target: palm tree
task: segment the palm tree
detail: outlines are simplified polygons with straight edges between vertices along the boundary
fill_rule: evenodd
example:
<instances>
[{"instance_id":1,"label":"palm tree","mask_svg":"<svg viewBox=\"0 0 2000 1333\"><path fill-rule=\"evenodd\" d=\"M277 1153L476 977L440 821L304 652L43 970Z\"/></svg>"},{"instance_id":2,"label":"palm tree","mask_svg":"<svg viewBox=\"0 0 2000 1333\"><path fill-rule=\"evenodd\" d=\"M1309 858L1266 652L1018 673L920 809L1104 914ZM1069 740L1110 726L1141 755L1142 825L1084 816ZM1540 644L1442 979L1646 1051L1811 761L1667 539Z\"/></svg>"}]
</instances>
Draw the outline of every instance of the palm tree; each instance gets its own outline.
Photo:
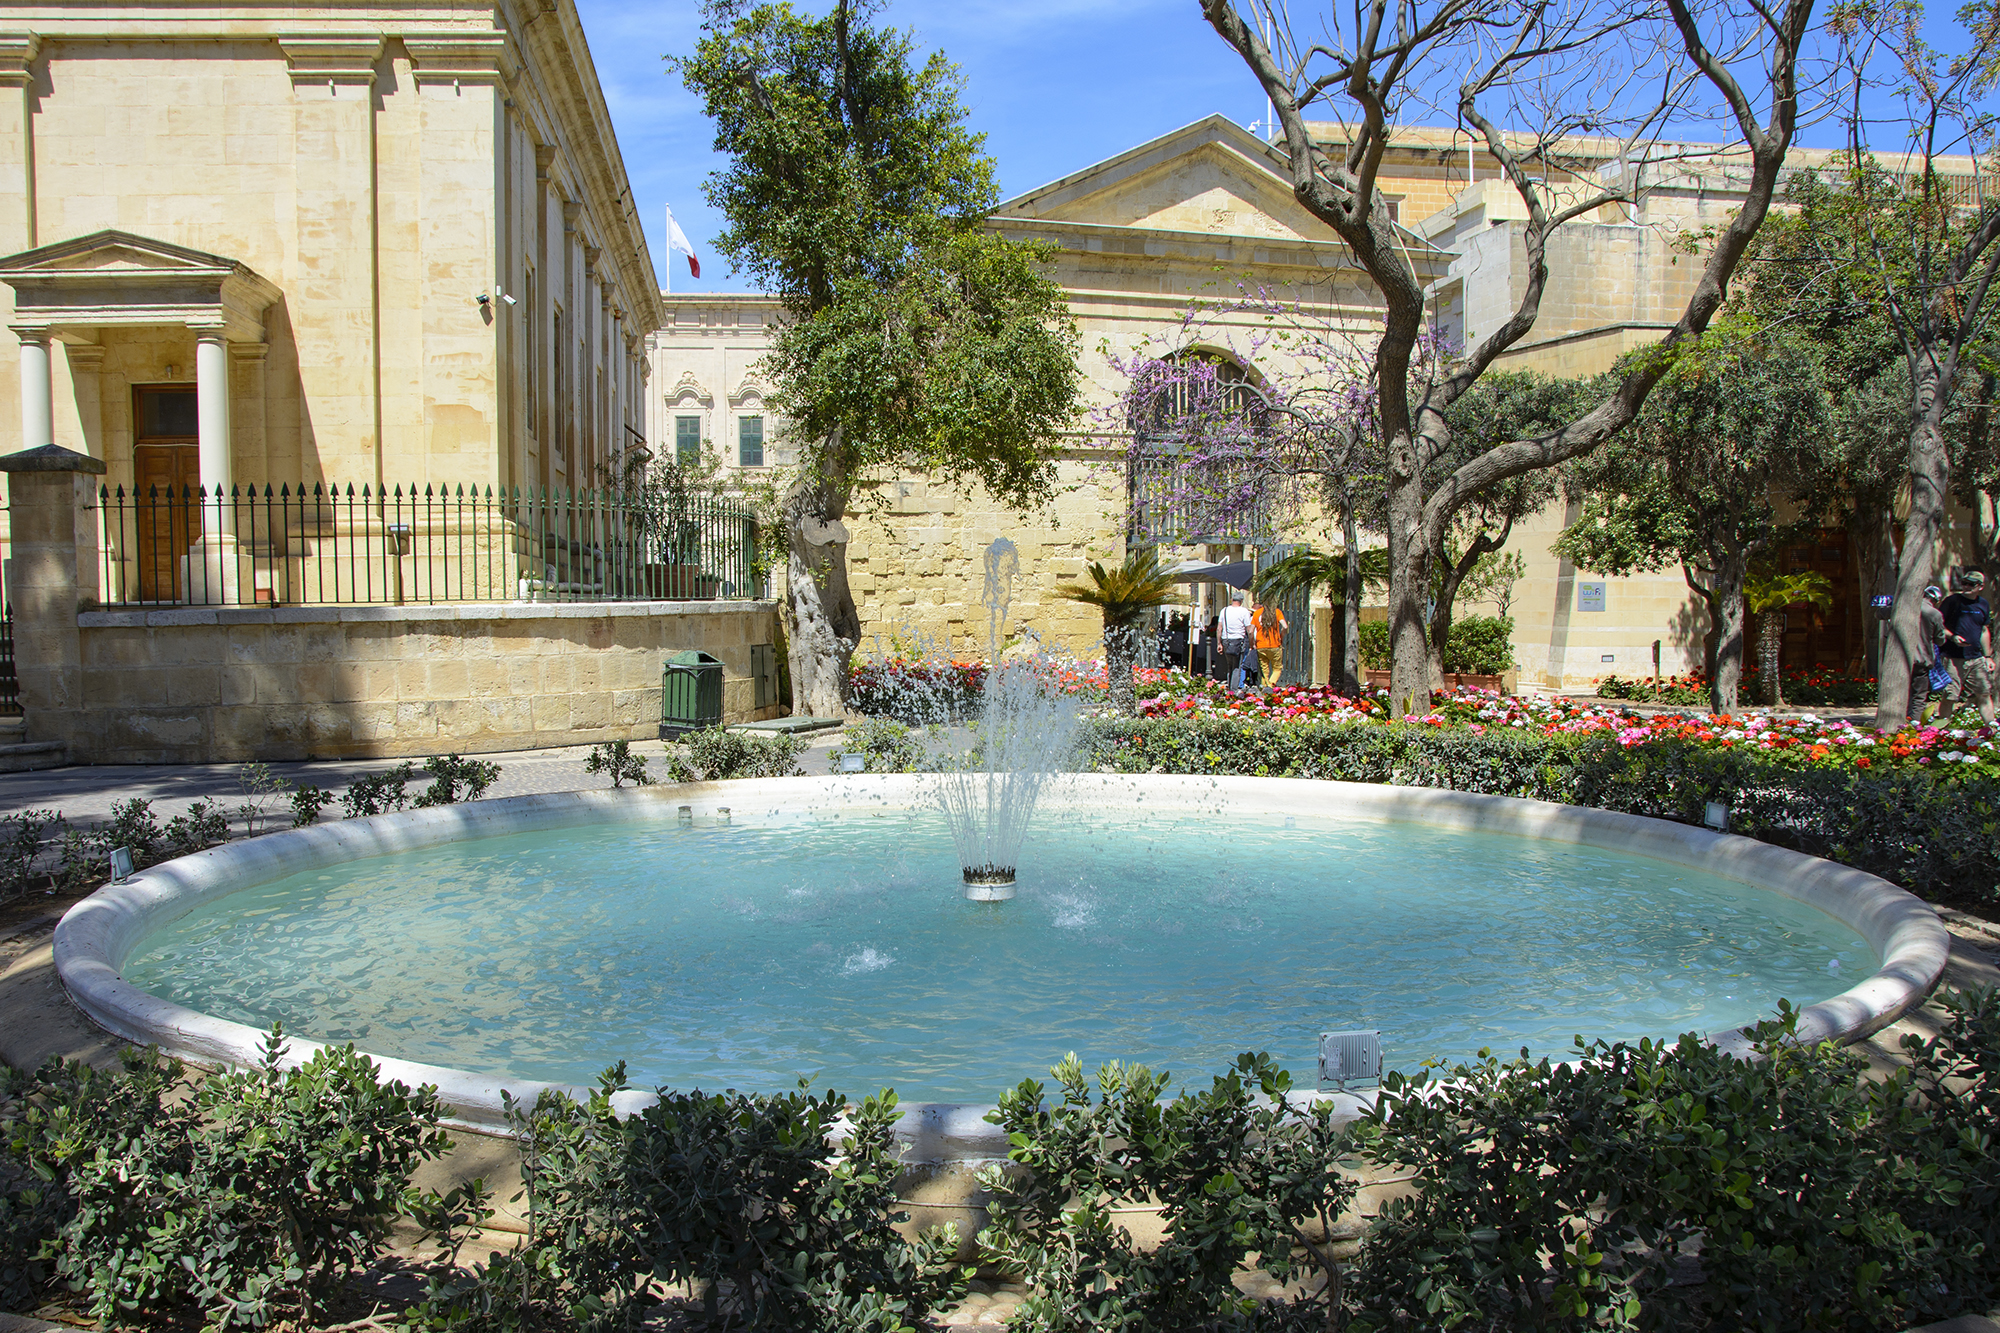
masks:
<instances>
[{"instance_id":1,"label":"palm tree","mask_svg":"<svg viewBox=\"0 0 2000 1333\"><path fill-rule=\"evenodd\" d=\"M1102 617L1108 684L1113 705L1121 711L1132 712L1134 696L1133 666L1135 662L1140 623L1148 611L1178 599L1179 585L1160 564L1155 547L1129 549L1122 565L1109 569L1101 562L1093 562L1086 568L1090 583L1059 585L1054 591L1057 596L1099 608Z\"/></svg>"},{"instance_id":2,"label":"palm tree","mask_svg":"<svg viewBox=\"0 0 2000 1333\"><path fill-rule=\"evenodd\" d=\"M1789 606L1801 603L1822 608L1832 605L1832 585L1824 575L1810 570L1781 575L1774 567L1767 566L1761 571L1752 573L1744 579L1743 596L1748 609L1760 617L1758 639L1758 666L1767 683L1768 703L1774 706L1782 703L1780 664L1783 622L1779 613Z\"/></svg>"},{"instance_id":3,"label":"palm tree","mask_svg":"<svg viewBox=\"0 0 2000 1333\"><path fill-rule=\"evenodd\" d=\"M1351 695L1358 693L1358 606L1361 587L1386 588L1389 577L1388 552L1383 548L1362 550L1356 563L1358 576L1351 599L1347 585L1347 559L1345 553L1321 553L1308 549L1294 552L1260 571L1252 582L1252 593L1260 603L1281 602L1301 592L1310 597L1313 590L1324 586L1334 607L1342 608L1343 646L1338 661L1342 692Z\"/></svg>"}]
</instances>

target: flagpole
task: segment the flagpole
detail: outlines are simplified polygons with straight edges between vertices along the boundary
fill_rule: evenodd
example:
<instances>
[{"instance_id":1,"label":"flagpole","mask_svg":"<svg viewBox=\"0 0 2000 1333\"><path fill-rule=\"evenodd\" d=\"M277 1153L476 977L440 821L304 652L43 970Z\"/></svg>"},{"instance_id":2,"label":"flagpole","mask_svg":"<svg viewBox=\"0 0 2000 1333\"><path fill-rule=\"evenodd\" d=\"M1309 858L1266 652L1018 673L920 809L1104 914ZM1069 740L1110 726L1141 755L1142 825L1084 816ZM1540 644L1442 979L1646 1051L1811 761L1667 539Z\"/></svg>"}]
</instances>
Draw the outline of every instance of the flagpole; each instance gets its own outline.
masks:
<instances>
[{"instance_id":1,"label":"flagpole","mask_svg":"<svg viewBox=\"0 0 2000 1333\"><path fill-rule=\"evenodd\" d=\"M667 226L666 235L669 242L669 251L668 262L660 270L663 293L671 293L672 241L675 227L670 203L665 208Z\"/></svg>"}]
</instances>

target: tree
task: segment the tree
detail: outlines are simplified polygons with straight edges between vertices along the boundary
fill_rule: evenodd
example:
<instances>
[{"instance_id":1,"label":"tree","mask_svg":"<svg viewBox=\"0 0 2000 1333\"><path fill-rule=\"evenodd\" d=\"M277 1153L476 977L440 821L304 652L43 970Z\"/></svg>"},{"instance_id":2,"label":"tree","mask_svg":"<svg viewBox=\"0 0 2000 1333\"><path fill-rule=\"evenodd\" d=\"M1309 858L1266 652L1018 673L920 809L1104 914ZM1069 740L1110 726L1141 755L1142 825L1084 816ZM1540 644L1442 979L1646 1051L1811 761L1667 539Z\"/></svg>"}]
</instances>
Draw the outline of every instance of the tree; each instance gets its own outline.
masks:
<instances>
[{"instance_id":1,"label":"tree","mask_svg":"<svg viewBox=\"0 0 2000 1333\"><path fill-rule=\"evenodd\" d=\"M1257 77L1282 129L1298 200L1343 239L1385 303L1384 326L1372 355L1372 385L1387 464L1394 706L1399 713L1430 692L1425 614L1428 566L1464 497L1517 476L1585 455L1634 419L1678 347L1698 337L1721 307L1731 278L1769 208L1797 116L1796 63L1809 26L1812 0L1788 0L1781 6L1695 8L1693 0L1668 0L1658 47L1674 56L1661 101L1649 106L1584 105L1570 90L1595 86L1601 69L1655 67L1651 51L1609 49L1612 42L1636 43L1655 30L1650 15L1621 8L1559 7L1533 0L1366 0L1347 18L1337 6L1311 38L1299 40L1277 0L1256 0L1258 24L1247 23L1235 0L1202 0L1203 15ZM1630 184L1603 186L1575 177L1558 183L1563 135L1621 129L1626 161L1646 161L1654 132L1697 80L1712 88L1749 153L1743 206L1717 235L1687 306L1663 341L1669 355L1634 359L1598 404L1553 431L1495 444L1434 482L1430 468L1450 442L1449 413L1503 353L1532 331L1547 287L1549 238L1564 223L1634 195ZM1426 292L1376 179L1398 112L1455 72L1463 73L1452 110L1479 136L1523 204L1526 278L1510 317L1471 347L1444 350L1435 371L1423 375L1419 344L1430 323ZM1347 144L1329 145L1305 117L1321 105L1351 127ZM1761 114L1737 75L1761 66L1768 106ZM1503 119L1537 119L1538 130L1524 136L1502 130Z\"/></svg>"},{"instance_id":2,"label":"tree","mask_svg":"<svg viewBox=\"0 0 2000 1333\"><path fill-rule=\"evenodd\" d=\"M844 713L848 666L862 631L847 577L845 518L855 480L874 468L921 469L962 488L978 483L1003 504L1029 510L1052 496L1058 433L1074 419L1076 333L1061 292L1046 274L1047 249L1006 241L982 225L997 196L982 137L967 130L955 67L935 53L918 69L909 36L867 22L880 8L869 0L840 0L825 18L803 16L785 2L748 8L739 0L710 0L696 54L672 62L717 125L716 149L729 160L706 184L707 197L728 219L715 248L782 300L786 317L763 364L774 386L771 405L798 446L799 462L780 503L786 538L786 619L796 708L821 716Z\"/></svg>"},{"instance_id":3,"label":"tree","mask_svg":"<svg viewBox=\"0 0 2000 1333\"><path fill-rule=\"evenodd\" d=\"M1831 440L1831 407L1810 347L1800 338L1726 323L1679 347L1643 349L1633 357L1672 359L1639 420L1601 453L1577 467L1582 512L1555 543L1555 553L1586 569L1619 576L1680 563L1685 580L1709 611L1703 654L1715 712L1735 709L1744 649L1744 582L1752 563L1796 529L1816 522L1837 462Z\"/></svg>"},{"instance_id":4,"label":"tree","mask_svg":"<svg viewBox=\"0 0 2000 1333\"><path fill-rule=\"evenodd\" d=\"M1160 565L1156 547L1136 547L1129 550L1122 565L1109 569L1100 561L1087 566L1088 583L1059 585L1054 590L1057 597L1096 607L1101 613L1107 668L1107 683L1113 704L1120 712L1132 712L1134 697L1133 669L1136 661L1140 626L1147 612L1178 599L1179 583Z\"/></svg>"},{"instance_id":5,"label":"tree","mask_svg":"<svg viewBox=\"0 0 2000 1333\"><path fill-rule=\"evenodd\" d=\"M1832 584L1824 575L1811 571L1782 573L1773 565L1753 572L1746 578L1743 593L1748 609L1759 616L1758 657L1759 670L1766 683L1767 703L1773 706L1782 704L1781 648L1784 625L1782 614L1791 606L1826 607L1832 605Z\"/></svg>"},{"instance_id":6,"label":"tree","mask_svg":"<svg viewBox=\"0 0 2000 1333\"><path fill-rule=\"evenodd\" d=\"M1483 565L1490 580L1515 523L1556 499L1559 481L1554 470L1543 468L1521 473L1475 491L1462 492L1459 508L1441 529L1429 559L1432 572L1428 635L1431 688L1441 684L1457 597ZM1578 398L1591 387L1530 372L1493 372L1455 402L1448 413L1449 441L1430 465L1433 489L1452 474L1501 442L1555 431L1576 412ZM1506 566L1519 578L1519 556Z\"/></svg>"},{"instance_id":7,"label":"tree","mask_svg":"<svg viewBox=\"0 0 2000 1333\"><path fill-rule=\"evenodd\" d=\"M1937 50L1924 38L1923 9L1913 0L1864 0L1842 7L1837 16L1848 95L1849 169L1863 243L1859 256L1879 285L1882 305L1906 364L1910 394L1907 445L1908 511L1897 565L1893 610L1878 663L1878 729L1893 729L1905 722L1912 662L1923 654L1922 590L1930 581L1953 487L1948 425L1966 355L1991 322L1989 298L2000 269L2000 201L1964 197L1937 167L1940 154L1953 151L1977 152L1991 142L1992 116L1986 101L2000 76L2000 2L1971 0L1958 12L1967 45L1956 53ZM1873 110L1886 102L1901 102L1896 132L1904 139L1903 171L1883 171L1875 159L1872 139L1888 119Z\"/></svg>"}]
</instances>

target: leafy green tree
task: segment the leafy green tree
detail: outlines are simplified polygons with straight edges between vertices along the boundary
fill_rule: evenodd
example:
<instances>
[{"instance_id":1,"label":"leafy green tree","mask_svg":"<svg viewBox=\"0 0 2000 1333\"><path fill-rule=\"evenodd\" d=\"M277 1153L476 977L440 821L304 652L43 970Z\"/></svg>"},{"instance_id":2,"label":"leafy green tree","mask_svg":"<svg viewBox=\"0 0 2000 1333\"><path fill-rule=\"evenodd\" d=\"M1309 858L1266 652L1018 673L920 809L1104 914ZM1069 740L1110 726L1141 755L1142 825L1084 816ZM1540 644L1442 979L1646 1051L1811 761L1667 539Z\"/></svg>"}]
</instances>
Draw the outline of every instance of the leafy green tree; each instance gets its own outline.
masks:
<instances>
[{"instance_id":1,"label":"leafy green tree","mask_svg":"<svg viewBox=\"0 0 2000 1333\"><path fill-rule=\"evenodd\" d=\"M1465 488L1448 525L1440 528L1431 555L1432 583L1428 621L1429 662L1433 688L1441 683L1457 599L1483 567L1489 583L1501 567L1497 562L1517 520L1538 511L1557 498L1559 471L1540 467L1475 489ZM1506 441L1542 435L1557 430L1607 391L1596 382L1559 380L1532 372L1490 372L1448 409L1449 441L1430 466L1432 486L1442 486L1461 467Z\"/></svg>"},{"instance_id":2,"label":"leafy green tree","mask_svg":"<svg viewBox=\"0 0 2000 1333\"><path fill-rule=\"evenodd\" d=\"M763 364L775 387L771 405L798 446L798 467L780 501L786 540L786 619L796 708L821 716L844 713L847 668L863 631L847 579L845 518L856 480L875 469L920 469L962 487L979 484L1005 505L1032 509L1052 496L1057 436L1075 415L1077 337L1063 297L1046 273L1047 248L1010 242L983 226L998 193L982 137L967 130L956 68L936 52L918 66L908 35L867 22L881 7L870 0L840 0L824 18L800 14L788 2L748 7L739 0L710 0L696 54L671 63L716 123L716 147L728 163L707 182L706 196L728 219L716 249L782 300L786 317Z\"/></svg>"},{"instance_id":3,"label":"leafy green tree","mask_svg":"<svg viewBox=\"0 0 2000 1333\"><path fill-rule=\"evenodd\" d=\"M1831 405L1811 349L1803 340L1774 332L1755 332L1731 321L1676 349L1645 349L1634 356L1672 359L1635 427L1576 470L1583 497L1581 514L1556 541L1555 552L1583 568L1614 575L1659 570L1675 562L1709 611L1704 654L1715 711L1735 709L1744 649L1744 582L1752 563L1799 525L1815 523L1837 460L1831 437Z\"/></svg>"},{"instance_id":4,"label":"leafy green tree","mask_svg":"<svg viewBox=\"0 0 2000 1333\"><path fill-rule=\"evenodd\" d=\"M1946 508L1953 494L1952 417L1981 341L1992 332L1995 282L2000 278L2000 202L1938 169L1944 153L1976 153L1992 144L1994 93L2000 89L2000 2L1969 0L1958 11L1959 39L1947 50L1934 45L1917 0L1856 0L1837 9L1833 25L1844 85L1837 97L1849 106L1847 169L1855 202L1852 227L1854 267L1871 273L1880 290L1880 307L1906 365L1909 389L1906 449L1908 500L1896 570L1894 607L1877 663L1877 726L1885 730L1904 724L1912 663L1926 650L1921 622L1922 590L1935 574L1935 550L1948 533ZM1902 162L1894 172L1879 168L1872 143L1878 133L1901 140Z\"/></svg>"},{"instance_id":5,"label":"leafy green tree","mask_svg":"<svg viewBox=\"0 0 2000 1333\"><path fill-rule=\"evenodd\" d=\"M1129 550L1122 564L1109 569L1101 562L1091 562L1086 569L1088 583L1058 585L1054 591L1057 597L1095 607L1101 612L1107 667L1107 681L1113 704L1119 711L1132 712L1134 697L1134 669L1141 623L1146 613L1177 599L1179 584L1159 563L1157 547L1136 547Z\"/></svg>"}]
</instances>

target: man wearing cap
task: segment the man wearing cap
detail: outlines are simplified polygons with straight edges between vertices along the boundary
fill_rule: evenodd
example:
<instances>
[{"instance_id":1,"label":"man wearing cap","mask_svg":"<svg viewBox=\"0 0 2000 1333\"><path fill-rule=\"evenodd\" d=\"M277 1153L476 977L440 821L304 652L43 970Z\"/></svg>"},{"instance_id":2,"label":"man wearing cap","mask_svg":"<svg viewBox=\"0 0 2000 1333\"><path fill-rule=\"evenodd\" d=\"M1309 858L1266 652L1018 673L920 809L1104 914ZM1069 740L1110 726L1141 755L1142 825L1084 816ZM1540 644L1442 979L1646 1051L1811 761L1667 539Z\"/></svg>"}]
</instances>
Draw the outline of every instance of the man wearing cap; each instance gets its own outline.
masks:
<instances>
[{"instance_id":1,"label":"man wearing cap","mask_svg":"<svg viewBox=\"0 0 2000 1333\"><path fill-rule=\"evenodd\" d=\"M1907 717L1911 721L1927 721L1931 707L1927 701L1935 683L1941 695L1951 677L1949 669L1942 664L1939 648L1946 634L1939 604L1943 597L1942 589L1935 584L1925 587L1920 614L1920 640L1913 658Z\"/></svg>"},{"instance_id":2,"label":"man wearing cap","mask_svg":"<svg viewBox=\"0 0 2000 1333\"><path fill-rule=\"evenodd\" d=\"M1963 697L1970 696L1988 727L1994 724L1993 674L1991 610L1983 594L1985 576L1980 570L1966 570L1959 580L1960 590L1945 598L1940 609L1945 631L1941 652L1952 670L1952 682L1946 691L1946 702L1942 716L1949 718Z\"/></svg>"}]
</instances>

